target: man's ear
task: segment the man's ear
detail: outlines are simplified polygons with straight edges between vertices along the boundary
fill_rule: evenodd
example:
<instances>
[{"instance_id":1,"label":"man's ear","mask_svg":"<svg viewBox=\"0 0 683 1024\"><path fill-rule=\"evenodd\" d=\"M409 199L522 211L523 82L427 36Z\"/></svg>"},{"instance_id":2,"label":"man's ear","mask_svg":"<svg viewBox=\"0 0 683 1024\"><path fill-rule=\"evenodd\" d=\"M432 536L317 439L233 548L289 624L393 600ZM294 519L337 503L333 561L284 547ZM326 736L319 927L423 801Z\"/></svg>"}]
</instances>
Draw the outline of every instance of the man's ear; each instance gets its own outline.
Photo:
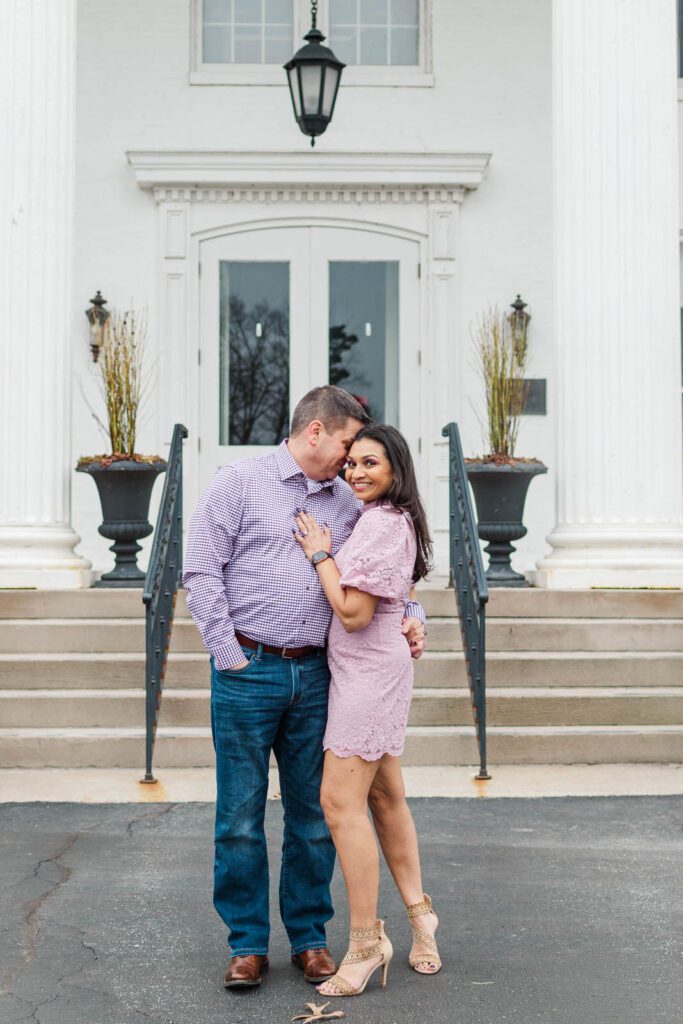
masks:
<instances>
[{"instance_id":1,"label":"man's ear","mask_svg":"<svg viewBox=\"0 0 683 1024\"><path fill-rule=\"evenodd\" d=\"M317 420L309 422L308 429L308 443L313 447L317 446L318 441L323 429L323 424Z\"/></svg>"}]
</instances>

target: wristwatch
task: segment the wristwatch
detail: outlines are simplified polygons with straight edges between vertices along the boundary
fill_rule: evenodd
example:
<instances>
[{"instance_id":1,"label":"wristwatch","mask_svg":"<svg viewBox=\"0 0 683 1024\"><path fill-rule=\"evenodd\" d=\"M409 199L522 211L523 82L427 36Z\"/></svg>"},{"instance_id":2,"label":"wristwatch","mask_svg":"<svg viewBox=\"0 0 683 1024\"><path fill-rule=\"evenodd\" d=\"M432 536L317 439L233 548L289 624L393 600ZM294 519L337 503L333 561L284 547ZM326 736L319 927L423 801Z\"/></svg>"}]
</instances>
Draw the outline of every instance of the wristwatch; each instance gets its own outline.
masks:
<instances>
[{"instance_id":1,"label":"wristwatch","mask_svg":"<svg viewBox=\"0 0 683 1024\"><path fill-rule=\"evenodd\" d=\"M311 557L311 562L313 566L316 566L327 558L331 558L332 556L328 551L320 550L313 553Z\"/></svg>"}]
</instances>

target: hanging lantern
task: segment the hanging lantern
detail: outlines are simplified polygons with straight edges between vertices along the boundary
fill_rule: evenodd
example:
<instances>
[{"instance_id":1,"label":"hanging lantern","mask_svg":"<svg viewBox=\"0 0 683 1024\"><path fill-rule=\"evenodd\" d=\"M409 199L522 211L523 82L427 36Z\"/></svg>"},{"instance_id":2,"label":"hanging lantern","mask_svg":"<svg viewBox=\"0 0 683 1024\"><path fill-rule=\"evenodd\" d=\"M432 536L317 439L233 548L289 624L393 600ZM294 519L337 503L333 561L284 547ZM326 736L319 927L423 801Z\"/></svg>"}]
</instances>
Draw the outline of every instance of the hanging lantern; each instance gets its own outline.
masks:
<instances>
[{"instance_id":1,"label":"hanging lantern","mask_svg":"<svg viewBox=\"0 0 683 1024\"><path fill-rule=\"evenodd\" d=\"M287 72L289 85L295 116L301 130L305 134L311 136L311 146L315 145L315 137L323 133L330 122L333 114L342 71L346 65L339 61L331 49L322 45L325 37L317 27L317 12L318 0L312 0L311 7L312 26L305 38L307 42L284 67Z\"/></svg>"}]
</instances>

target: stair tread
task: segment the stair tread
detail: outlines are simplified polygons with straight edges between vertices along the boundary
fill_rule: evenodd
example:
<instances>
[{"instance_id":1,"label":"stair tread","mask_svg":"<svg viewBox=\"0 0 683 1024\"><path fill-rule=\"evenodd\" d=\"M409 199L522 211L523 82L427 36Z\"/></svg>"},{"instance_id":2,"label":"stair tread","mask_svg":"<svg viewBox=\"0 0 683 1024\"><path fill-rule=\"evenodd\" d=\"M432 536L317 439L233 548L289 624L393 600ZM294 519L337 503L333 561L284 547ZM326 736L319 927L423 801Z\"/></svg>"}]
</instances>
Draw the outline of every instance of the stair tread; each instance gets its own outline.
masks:
<instances>
[{"instance_id":1,"label":"stair tread","mask_svg":"<svg viewBox=\"0 0 683 1024\"><path fill-rule=\"evenodd\" d=\"M669 624L678 625L683 627L683 623L679 617L667 617L649 618L621 616L617 618L611 617L577 617L561 616L557 617L525 616L487 616L487 624L491 624L508 626L513 625L556 626L561 625L607 627L613 627L618 624L632 626L639 625L643 627ZM456 624L457 617L429 616L429 622L436 624Z\"/></svg>"},{"instance_id":2,"label":"stair tread","mask_svg":"<svg viewBox=\"0 0 683 1024\"><path fill-rule=\"evenodd\" d=\"M534 736L545 735L614 734L627 735L669 733L683 736L683 725L644 725L514 726L487 726L487 735L521 735ZM129 727L108 727L32 728L26 727L0 728L0 740L10 737L25 738L90 738L97 739L105 737L118 738L136 738L145 736L145 728L141 726ZM474 725L452 726L407 726L407 736L444 736L473 735ZM211 738L210 726L158 726L157 738L176 736Z\"/></svg>"},{"instance_id":3,"label":"stair tread","mask_svg":"<svg viewBox=\"0 0 683 1024\"><path fill-rule=\"evenodd\" d=\"M510 658L531 661L538 661L550 658L558 660L603 660L612 659L629 661L634 659L651 660L660 657L671 657L683 661L683 651L663 649L639 651L616 651L550 650L539 651L521 650L499 651L487 651L486 660L501 661ZM127 652L105 651L98 652L0 652L0 663L12 663L26 661L50 663L56 661L98 662L115 660L133 663L146 660L144 652ZM465 654L461 651L427 650L421 656L421 661L462 661ZM206 651L178 652L170 651L169 661L193 663L206 663L208 659Z\"/></svg>"},{"instance_id":4,"label":"stair tread","mask_svg":"<svg viewBox=\"0 0 683 1024\"><path fill-rule=\"evenodd\" d=\"M487 687L486 693L487 699L565 699L569 698L584 699L606 698L615 699L638 697L683 696L683 686L655 686L641 687L635 686L627 687ZM15 699L72 699L76 700L105 699L126 700L145 697L145 686L125 688L40 688L0 689L0 700ZM413 692L413 699L421 700L470 697L469 687L417 687ZM210 687L173 687L164 688L162 701L184 699L205 700L210 697Z\"/></svg>"}]
</instances>

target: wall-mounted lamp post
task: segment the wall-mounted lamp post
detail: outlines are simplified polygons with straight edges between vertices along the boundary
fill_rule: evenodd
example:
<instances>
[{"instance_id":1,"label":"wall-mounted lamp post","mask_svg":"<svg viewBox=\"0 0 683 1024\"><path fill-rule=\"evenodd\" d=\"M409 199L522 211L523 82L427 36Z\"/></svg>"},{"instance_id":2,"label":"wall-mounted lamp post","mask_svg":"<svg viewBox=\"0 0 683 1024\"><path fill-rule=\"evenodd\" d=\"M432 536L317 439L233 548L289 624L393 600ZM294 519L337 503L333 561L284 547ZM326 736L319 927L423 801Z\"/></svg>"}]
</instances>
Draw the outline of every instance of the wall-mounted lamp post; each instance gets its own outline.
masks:
<instances>
[{"instance_id":1,"label":"wall-mounted lamp post","mask_svg":"<svg viewBox=\"0 0 683 1024\"><path fill-rule=\"evenodd\" d=\"M95 297L89 301L93 304L84 312L90 324L90 345L93 361L97 362L104 338L104 333L106 328L106 324L110 316L110 311L104 308L106 304L107 300L103 299L100 291L98 290Z\"/></svg>"},{"instance_id":2,"label":"wall-mounted lamp post","mask_svg":"<svg viewBox=\"0 0 683 1024\"><path fill-rule=\"evenodd\" d=\"M508 316L512 329L518 361L523 364L526 358L527 342L527 330L531 315L526 312L527 303L522 300L520 294L518 294L515 301L511 304L512 312Z\"/></svg>"},{"instance_id":3,"label":"wall-mounted lamp post","mask_svg":"<svg viewBox=\"0 0 683 1024\"><path fill-rule=\"evenodd\" d=\"M311 136L311 145L315 145L315 137L323 133L330 122L333 114L342 71L346 65L339 61L331 49L322 45L325 37L317 27L317 12L318 0L312 0L311 7L312 26L305 38L307 42L284 67L287 73L295 116L301 130L305 134Z\"/></svg>"}]
</instances>

